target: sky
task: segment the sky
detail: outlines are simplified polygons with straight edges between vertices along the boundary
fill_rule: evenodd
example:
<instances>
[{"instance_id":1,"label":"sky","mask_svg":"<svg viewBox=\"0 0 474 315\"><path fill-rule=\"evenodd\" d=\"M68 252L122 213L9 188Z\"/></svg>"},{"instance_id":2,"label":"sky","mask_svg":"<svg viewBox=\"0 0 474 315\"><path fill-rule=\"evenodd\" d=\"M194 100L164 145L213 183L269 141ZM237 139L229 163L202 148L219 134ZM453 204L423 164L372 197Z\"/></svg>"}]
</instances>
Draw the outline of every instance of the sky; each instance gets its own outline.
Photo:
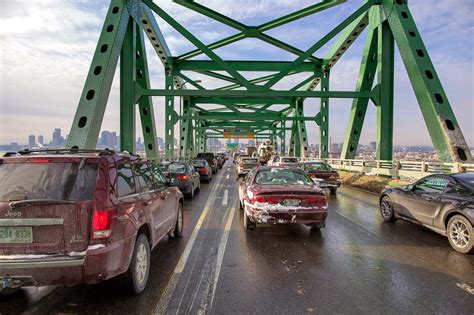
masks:
<instances>
[{"instance_id":1,"label":"sky","mask_svg":"<svg viewBox=\"0 0 474 315\"><path fill-rule=\"evenodd\" d=\"M0 143L20 142L25 144L29 134L44 135L46 142L50 142L53 128L61 128L64 136L69 131L109 4L108 0L0 0ZM410 0L410 9L469 146L474 146L474 25L474 1L458 0ZM432 144L402 60L396 50L395 77L395 106L394 143L400 145ZM307 49L361 5L362 0L348 0L346 3L267 32L271 35L303 50ZM257 25L318 2L298 0L244 0L238 1L208 0L198 2L248 25ZM236 33L236 30L202 16L170 1L154 0L169 14L205 43L210 43ZM214 51L226 60L294 60L296 56L255 39L247 39ZM365 37L365 31L332 70L330 89L351 91L355 88ZM330 100L330 134L333 142L343 142L352 100ZM119 83L117 71L102 126L103 130L117 131L119 127ZM159 18L155 16L173 55L178 55L194 49L193 45ZM153 88L164 88L163 67L147 42L151 84ZM360 141L365 144L375 139L375 107L370 103ZM164 137L164 98L153 97L158 136ZM314 116L318 112L319 99L307 99L305 103L305 115ZM315 123L309 121L307 128L310 143L318 143L319 133ZM194 79L200 79L207 89L222 86L217 80L189 74ZM299 77L292 76L275 85L275 89L283 89L294 85ZM331 42L315 53L316 57L323 57ZM139 121L137 121L137 136L141 136ZM254 77L255 73L242 73L247 77Z\"/></svg>"}]
</instances>

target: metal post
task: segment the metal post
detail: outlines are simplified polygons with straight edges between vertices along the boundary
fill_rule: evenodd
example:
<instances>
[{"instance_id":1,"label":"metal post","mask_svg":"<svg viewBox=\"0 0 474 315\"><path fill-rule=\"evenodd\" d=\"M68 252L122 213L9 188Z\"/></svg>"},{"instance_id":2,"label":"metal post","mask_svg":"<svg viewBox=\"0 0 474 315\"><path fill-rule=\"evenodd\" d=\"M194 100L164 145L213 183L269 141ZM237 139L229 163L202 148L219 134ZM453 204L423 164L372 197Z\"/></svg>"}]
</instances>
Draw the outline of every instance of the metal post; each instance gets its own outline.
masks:
<instances>
[{"instance_id":1,"label":"metal post","mask_svg":"<svg viewBox=\"0 0 474 315\"><path fill-rule=\"evenodd\" d=\"M328 152L329 148L329 98L321 98L319 117L320 117L319 125L320 135L320 141L319 158L328 158L329 156ZM326 92L324 91L329 91L329 76L330 74L328 70L324 70L321 80L321 91Z\"/></svg>"},{"instance_id":2,"label":"metal post","mask_svg":"<svg viewBox=\"0 0 474 315\"><path fill-rule=\"evenodd\" d=\"M173 158L174 154L174 112L175 114L174 105L174 96L166 96L165 99L165 158ZM165 86L166 90L173 90L174 88L173 75L170 69L166 69L165 82Z\"/></svg>"},{"instance_id":3,"label":"metal post","mask_svg":"<svg viewBox=\"0 0 474 315\"><path fill-rule=\"evenodd\" d=\"M136 66L136 30L135 32L136 25L134 20L130 18L128 23L122 48L120 58L120 147L121 151L127 151L131 153L136 153L135 116L136 111L135 104L134 86Z\"/></svg>"},{"instance_id":4,"label":"metal post","mask_svg":"<svg viewBox=\"0 0 474 315\"><path fill-rule=\"evenodd\" d=\"M389 25L387 21L383 21L378 27L378 79L380 92L379 95L379 104L377 104L377 128L376 135L377 145L376 160L392 160L393 142L393 117L394 77L394 39Z\"/></svg>"}]
</instances>

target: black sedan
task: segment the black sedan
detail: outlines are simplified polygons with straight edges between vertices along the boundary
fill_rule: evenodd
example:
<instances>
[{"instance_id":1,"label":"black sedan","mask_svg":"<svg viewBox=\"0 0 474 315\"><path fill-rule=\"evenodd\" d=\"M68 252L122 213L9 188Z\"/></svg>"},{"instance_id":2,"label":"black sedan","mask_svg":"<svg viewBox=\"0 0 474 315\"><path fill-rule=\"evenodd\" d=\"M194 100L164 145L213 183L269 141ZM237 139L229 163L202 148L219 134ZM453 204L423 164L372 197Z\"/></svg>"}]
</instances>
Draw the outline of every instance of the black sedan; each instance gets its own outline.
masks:
<instances>
[{"instance_id":1,"label":"black sedan","mask_svg":"<svg viewBox=\"0 0 474 315\"><path fill-rule=\"evenodd\" d=\"M415 184L397 188L387 188L382 191L380 199L380 209L383 220L387 222L392 222L399 218L420 224L440 234L447 236L452 248L461 253L473 253L474 237L473 227L474 219L474 172L446 175L431 175L418 180Z\"/></svg>"},{"instance_id":2,"label":"black sedan","mask_svg":"<svg viewBox=\"0 0 474 315\"><path fill-rule=\"evenodd\" d=\"M192 160L191 163L199 174L200 176L200 181L206 182L209 183L212 179L212 177L213 171L206 160L202 160L196 159L197 160Z\"/></svg>"},{"instance_id":3,"label":"black sedan","mask_svg":"<svg viewBox=\"0 0 474 315\"><path fill-rule=\"evenodd\" d=\"M172 162L166 165L166 169L163 170L163 173L169 178L177 178L179 181L179 188L183 194L187 195L188 197L193 198L196 191L200 191L200 177L199 173L195 170L194 166L187 162Z\"/></svg>"}]
</instances>

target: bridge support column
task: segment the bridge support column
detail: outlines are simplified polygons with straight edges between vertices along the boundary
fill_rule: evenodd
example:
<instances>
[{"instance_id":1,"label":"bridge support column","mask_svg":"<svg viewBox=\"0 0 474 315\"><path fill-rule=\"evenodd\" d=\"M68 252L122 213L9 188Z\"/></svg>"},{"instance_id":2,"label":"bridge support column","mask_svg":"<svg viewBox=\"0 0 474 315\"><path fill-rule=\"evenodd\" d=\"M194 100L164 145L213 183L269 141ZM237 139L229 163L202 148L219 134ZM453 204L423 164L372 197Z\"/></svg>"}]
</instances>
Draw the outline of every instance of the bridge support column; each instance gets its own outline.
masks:
<instances>
[{"instance_id":1,"label":"bridge support column","mask_svg":"<svg viewBox=\"0 0 474 315\"><path fill-rule=\"evenodd\" d=\"M294 121L293 120L291 130L289 147L288 154L290 156L295 156L295 152L296 152L295 148L296 144L296 125Z\"/></svg>"},{"instance_id":2,"label":"bridge support column","mask_svg":"<svg viewBox=\"0 0 474 315\"><path fill-rule=\"evenodd\" d=\"M393 144L393 126L394 84L394 39L389 25L387 21L383 21L378 27L378 79L379 97L377 107L377 124L376 137L377 145L376 160L392 160Z\"/></svg>"},{"instance_id":3,"label":"bridge support column","mask_svg":"<svg viewBox=\"0 0 474 315\"><path fill-rule=\"evenodd\" d=\"M95 149L103 119L106 106L124 38L130 17L130 13L126 6L127 2L119 0L112 0L110 4L91 64L70 131L65 148ZM110 30L110 25L115 26Z\"/></svg>"},{"instance_id":4,"label":"bridge support column","mask_svg":"<svg viewBox=\"0 0 474 315\"><path fill-rule=\"evenodd\" d=\"M301 157L307 157L308 155L308 145L307 132L305 120L297 120L296 122L300 149L299 147L298 156ZM304 117L304 105L303 100L297 100L296 102L296 106L295 110L297 117Z\"/></svg>"},{"instance_id":5,"label":"bridge support column","mask_svg":"<svg viewBox=\"0 0 474 315\"><path fill-rule=\"evenodd\" d=\"M138 104L144 141L147 159L152 160L157 160L159 157L159 153L157 139L157 135L155 126L154 111L152 101L152 97L142 97ZM137 26L136 31L136 82L143 88L150 88L149 76L143 32L141 28Z\"/></svg>"},{"instance_id":6,"label":"bridge support column","mask_svg":"<svg viewBox=\"0 0 474 315\"><path fill-rule=\"evenodd\" d=\"M283 156L285 155L286 149L286 129L285 131L286 126L286 122L284 121L281 122L281 127L283 128L281 132L280 133L280 155Z\"/></svg>"},{"instance_id":7,"label":"bridge support column","mask_svg":"<svg viewBox=\"0 0 474 315\"><path fill-rule=\"evenodd\" d=\"M321 98L320 110L319 115L320 142L319 154L319 158L328 158L329 156L329 98ZM329 78L330 74L329 70L324 70L321 79L321 91L329 91Z\"/></svg>"},{"instance_id":8,"label":"bridge support column","mask_svg":"<svg viewBox=\"0 0 474 315\"><path fill-rule=\"evenodd\" d=\"M136 65L136 25L134 20L130 17L127 27L120 56L120 150L135 153L136 149L135 114L136 114L134 88Z\"/></svg>"},{"instance_id":9,"label":"bridge support column","mask_svg":"<svg viewBox=\"0 0 474 315\"><path fill-rule=\"evenodd\" d=\"M174 117L175 113L174 104L174 96L166 96L165 99L165 158L173 158L174 154L174 122L175 124ZM173 90L174 88L173 75L170 69L166 69L165 82L165 86L166 90Z\"/></svg>"},{"instance_id":10,"label":"bridge support column","mask_svg":"<svg viewBox=\"0 0 474 315\"><path fill-rule=\"evenodd\" d=\"M441 161L450 162L472 162L472 157L470 151L439 79L430 58L407 4L406 1L382 0L382 7L398 47L417 99L431 138Z\"/></svg>"},{"instance_id":11,"label":"bridge support column","mask_svg":"<svg viewBox=\"0 0 474 315\"><path fill-rule=\"evenodd\" d=\"M369 100L368 98L359 98L353 100L348 123L346 130L346 134L341 154L341 159L354 159L357 153L357 149L359 144L360 135L362 130L367 109ZM358 77L355 91L369 91L372 89L373 83L376 73L378 56L377 55L377 32L373 28L369 28L368 31Z\"/></svg>"}]
</instances>

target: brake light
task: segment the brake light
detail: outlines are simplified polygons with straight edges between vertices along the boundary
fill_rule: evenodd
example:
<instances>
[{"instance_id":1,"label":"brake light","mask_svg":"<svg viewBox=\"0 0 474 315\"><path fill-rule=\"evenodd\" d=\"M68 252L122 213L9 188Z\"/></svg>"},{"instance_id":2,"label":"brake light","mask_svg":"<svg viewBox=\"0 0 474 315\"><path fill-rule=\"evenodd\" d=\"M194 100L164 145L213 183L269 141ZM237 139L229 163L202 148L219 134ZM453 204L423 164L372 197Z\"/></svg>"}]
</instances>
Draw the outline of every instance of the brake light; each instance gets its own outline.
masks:
<instances>
[{"instance_id":1,"label":"brake light","mask_svg":"<svg viewBox=\"0 0 474 315\"><path fill-rule=\"evenodd\" d=\"M111 234L111 223L115 215L115 209L111 209L99 210L94 210L92 216L92 237L94 240L108 238Z\"/></svg>"},{"instance_id":2,"label":"brake light","mask_svg":"<svg viewBox=\"0 0 474 315\"><path fill-rule=\"evenodd\" d=\"M207 172L206 168L202 167L198 170L200 170L200 172L202 172L206 174L207 174Z\"/></svg>"},{"instance_id":3,"label":"brake light","mask_svg":"<svg viewBox=\"0 0 474 315\"><path fill-rule=\"evenodd\" d=\"M176 177L180 180L185 180L189 177L186 175L180 175Z\"/></svg>"},{"instance_id":4,"label":"brake light","mask_svg":"<svg viewBox=\"0 0 474 315\"><path fill-rule=\"evenodd\" d=\"M29 159L28 162L35 163L46 163L50 162L50 159Z\"/></svg>"},{"instance_id":5,"label":"brake light","mask_svg":"<svg viewBox=\"0 0 474 315\"><path fill-rule=\"evenodd\" d=\"M329 178L332 179L339 179L340 177L338 173L332 173Z\"/></svg>"},{"instance_id":6,"label":"brake light","mask_svg":"<svg viewBox=\"0 0 474 315\"><path fill-rule=\"evenodd\" d=\"M266 198L264 196L256 195L254 196L252 196L254 197L250 199L251 203L264 203L266 202Z\"/></svg>"},{"instance_id":7,"label":"brake light","mask_svg":"<svg viewBox=\"0 0 474 315\"><path fill-rule=\"evenodd\" d=\"M304 199L304 203L310 205L318 205L322 206L326 205L327 201L325 196L321 196L317 195L319 196L311 196L307 197Z\"/></svg>"}]
</instances>

